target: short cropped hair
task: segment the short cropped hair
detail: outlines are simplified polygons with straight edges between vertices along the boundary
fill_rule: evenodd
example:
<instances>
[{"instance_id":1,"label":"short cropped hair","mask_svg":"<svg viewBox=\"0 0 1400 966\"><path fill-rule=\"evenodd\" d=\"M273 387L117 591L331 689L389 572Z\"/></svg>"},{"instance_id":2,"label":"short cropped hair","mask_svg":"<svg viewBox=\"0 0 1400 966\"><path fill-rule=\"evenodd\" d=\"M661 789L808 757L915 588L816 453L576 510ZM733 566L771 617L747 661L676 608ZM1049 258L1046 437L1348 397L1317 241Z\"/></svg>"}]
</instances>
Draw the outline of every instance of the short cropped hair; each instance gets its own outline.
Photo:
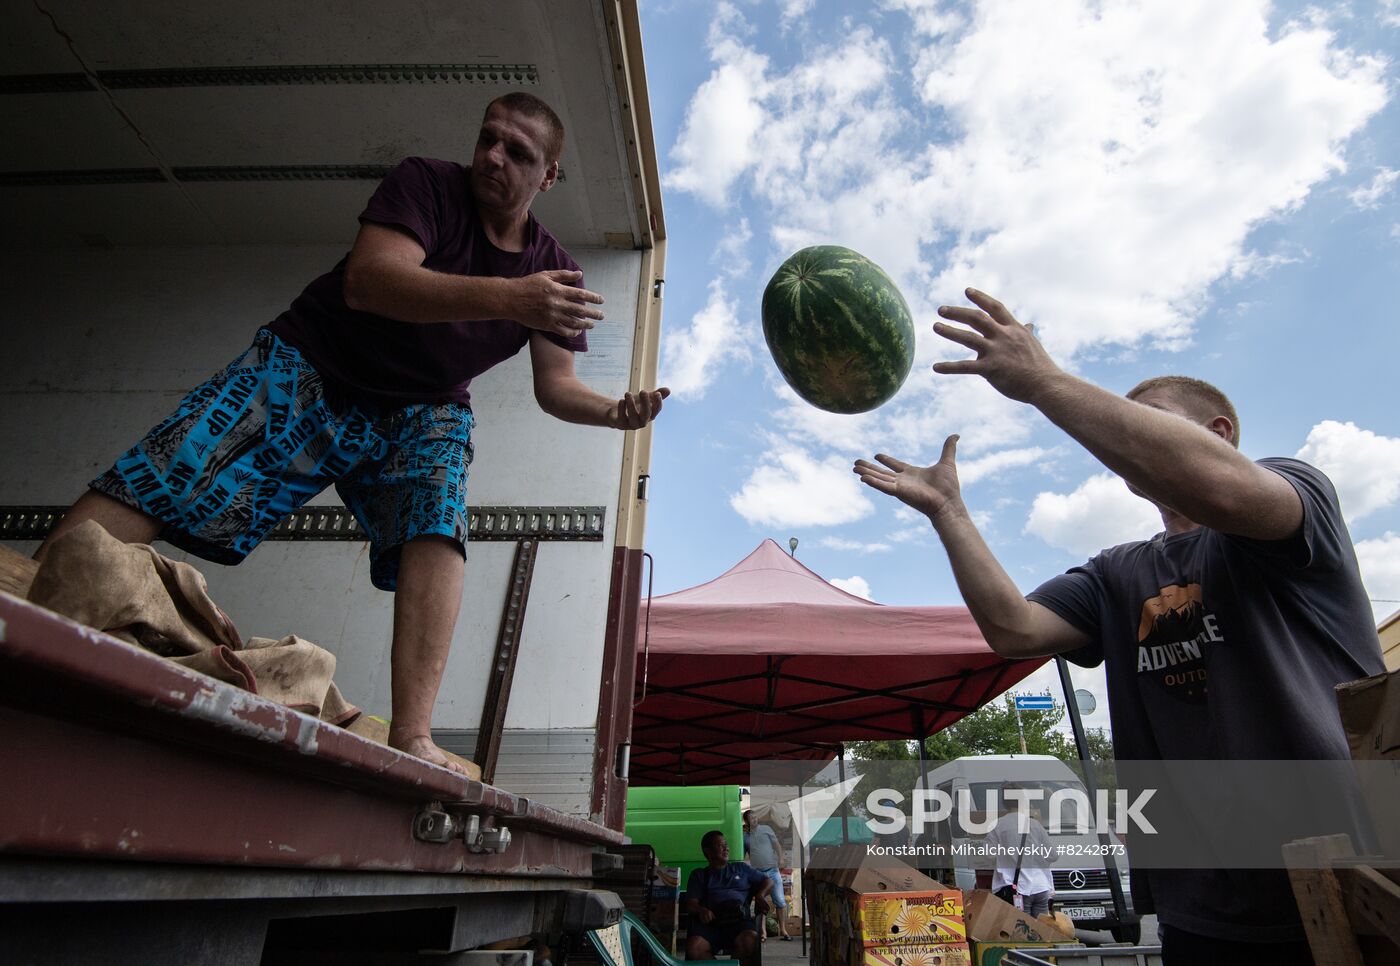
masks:
<instances>
[{"instance_id":1,"label":"short cropped hair","mask_svg":"<svg viewBox=\"0 0 1400 966\"><path fill-rule=\"evenodd\" d=\"M535 95L520 91L505 94L493 100L487 107L486 111L489 115L491 108L498 105L509 111L544 122L548 131L548 136L544 148L547 162L557 161L562 153L564 137L564 126L556 112L545 102Z\"/></svg>"},{"instance_id":2,"label":"short cropped hair","mask_svg":"<svg viewBox=\"0 0 1400 966\"><path fill-rule=\"evenodd\" d=\"M710 846L716 838L722 838L724 833L720 830L711 830L703 835L701 841L701 846L702 852L710 847Z\"/></svg>"},{"instance_id":3,"label":"short cropped hair","mask_svg":"<svg viewBox=\"0 0 1400 966\"><path fill-rule=\"evenodd\" d=\"M1241 430L1240 418L1233 404L1223 392L1211 384L1199 379L1177 375L1168 375L1148 378L1127 392L1127 398L1135 400L1150 390L1158 390L1168 393L1176 401L1191 411L1192 415L1204 423L1218 416L1224 416L1229 419L1234 429L1232 445L1238 448L1240 444Z\"/></svg>"}]
</instances>

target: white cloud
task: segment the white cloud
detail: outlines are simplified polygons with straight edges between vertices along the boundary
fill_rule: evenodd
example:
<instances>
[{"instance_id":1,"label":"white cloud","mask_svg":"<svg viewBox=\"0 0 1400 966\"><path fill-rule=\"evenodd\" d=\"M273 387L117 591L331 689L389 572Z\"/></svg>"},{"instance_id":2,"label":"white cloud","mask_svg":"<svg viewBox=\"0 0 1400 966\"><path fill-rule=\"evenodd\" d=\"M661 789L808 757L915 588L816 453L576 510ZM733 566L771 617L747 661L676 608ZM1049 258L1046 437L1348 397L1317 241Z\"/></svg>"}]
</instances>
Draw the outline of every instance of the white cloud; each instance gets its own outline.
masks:
<instances>
[{"instance_id":1,"label":"white cloud","mask_svg":"<svg viewBox=\"0 0 1400 966\"><path fill-rule=\"evenodd\" d=\"M866 553L888 552L891 548L890 544L881 542L864 542L829 536L819 539L818 545L826 548L843 551Z\"/></svg>"},{"instance_id":2,"label":"white cloud","mask_svg":"<svg viewBox=\"0 0 1400 966\"><path fill-rule=\"evenodd\" d=\"M1041 462L1052 452L1038 446L1018 449L1002 450L958 465L958 477L961 485L969 485L985 479L994 478L1006 470L1028 466Z\"/></svg>"},{"instance_id":3,"label":"white cloud","mask_svg":"<svg viewBox=\"0 0 1400 966\"><path fill-rule=\"evenodd\" d=\"M870 586L864 578L859 576L853 576L849 578L836 578L828 581L834 586L855 596L868 600L872 600Z\"/></svg>"},{"instance_id":4,"label":"white cloud","mask_svg":"<svg viewBox=\"0 0 1400 966\"><path fill-rule=\"evenodd\" d=\"M914 24L916 35L923 40L935 39L952 32L963 26L965 21L959 14L951 9L951 5L941 0L884 0L882 6L885 10L902 11L908 14Z\"/></svg>"},{"instance_id":5,"label":"white cloud","mask_svg":"<svg viewBox=\"0 0 1400 966\"><path fill-rule=\"evenodd\" d=\"M747 217L741 217L740 222L719 241L712 259L723 264L723 270L726 275L733 276L741 275L749 269L750 265L745 248L752 239L752 231Z\"/></svg>"},{"instance_id":6,"label":"white cloud","mask_svg":"<svg viewBox=\"0 0 1400 966\"><path fill-rule=\"evenodd\" d=\"M1032 463L1032 434L1045 424L1034 410L1004 399L979 378L934 375L928 365L966 352L932 333L933 310L940 302L959 302L968 283L1002 297L1023 321L1034 321L1049 351L1070 366L1090 357L1114 358L1144 347L1184 348L1216 282L1283 268L1309 255L1305 250L1251 245L1252 230L1301 204L1315 187L1345 169L1344 147L1386 103L1385 62L1346 49L1322 17L1306 17L1277 30L1269 0L1181 0L1172 4L1078 0L953 5L935 0L881 0L877 34L854 13L834 23L808 18L794 62L761 51L737 4L721 2L706 44L713 69L689 102L665 183L718 209L743 211L768 249L744 279L726 277L706 308L736 314L728 293L765 277L791 250L814 243L843 243L875 260L898 282L916 319L915 369L895 400L862 417L829 416L799 401L764 367L779 401L771 417L781 445L731 499L736 510L752 521L843 521L868 515L870 502L850 503L848 457L887 452L913 463L932 462L948 434L958 432L966 482ZM1091 480L1073 494L1041 493L1026 530L1081 553L1157 530L1157 514L1118 485ZM809 506L802 484L820 478L823 501ZM1102 488L1103 506L1082 503ZM695 368L711 374L722 359Z\"/></svg>"},{"instance_id":7,"label":"white cloud","mask_svg":"<svg viewBox=\"0 0 1400 966\"><path fill-rule=\"evenodd\" d=\"M973 27L921 78L924 100L949 112L964 136L928 151L935 193L947 192L949 217L963 235L942 278L944 290L974 279L980 288L1028 303L1051 351L1066 355L1098 342L1184 344L1212 283L1238 263L1251 227L1301 202L1312 186L1343 167L1340 145L1386 103L1382 63L1349 56L1323 27L1296 25L1271 40L1268 3L1201 0L1168 4L1094 4L1071 0L1029 4L983 3Z\"/></svg>"},{"instance_id":8,"label":"white cloud","mask_svg":"<svg viewBox=\"0 0 1400 966\"><path fill-rule=\"evenodd\" d=\"M812 9L816 0L781 0L780 19L780 28L785 31L805 17Z\"/></svg>"},{"instance_id":9,"label":"white cloud","mask_svg":"<svg viewBox=\"0 0 1400 966\"><path fill-rule=\"evenodd\" d=\"M917 366L895 404L880 412L885 421L884 442L895 448L893 454L910 462L932 462L939 457L944 440L953 433L961 434L957 449L960 458L998 447L1021 443L1028 439L1038 416L1032 409L1003 397L982 378L940 375L920 370Z\"/></svg>"},{"instance_id":10,"label":"white cloud","mask_svg":"<svg viewBox=\"0 0 1400 966\"><path fill-rule=\"evenodd\" d=\"M779 450L753 471L738 493L731 495L730 504L746 521L755 524L778 527L833 526L854 522L871 514L874 508L847 461L837 456L820 462L801 449L794 447Z\"/></svg>"},{"instance_id":11,"label":"white cloud","mask_svg":"<svg viewBox=\"0 0 1400 966\"><path fill-rule=\"evenodd\" d=\"M876 412L848 415L834 414L819 409L804 401L785 383L774 385L774 391L784 405L772 415L776 424L788 433L790 439L811 441L849 454L868 457L869 440L877 434L876 429L882 417Z\"/></svg>"},{"instance_id":12,"label":"white cloud","mask_svg":"<svg viewBox=\"0 0 1400 966\"><path fill-rule=\"evenodd\" d=\"M739 319L735 300L729 297L724 279L716 279L710 283L708 303L692 318L689 326L668 332L663 339L662 384L667 385L679 399L696 400L702 398L727 360L747 361L752 358L749 340Z\"/></svg>"},{"instance_id":13,"label":"white cloud","mask_svg":"<svg viewBox=\"0 0 1400 966\"><path fill-rule=\"evenodd\" d=\"M676 162L664 179L666 186L692 192L717 207L725 203L731 184L756 160L759 137L767 119L760 102L769 86L765 78L769 59L748 48L725 31L736 23L737 13L731 3L721 3L708 42L717 67L697 91L687 109L683 130L671 153Z\"/></svg>"},{"instance_id":14,"label":"white cloud","mask_svg":"<svg viewBox=\"0 0 1400 966\"><path fill-rule=\"evenodd\" d=\"M964 23L942 5L921 0L887 0L885 10L905 11L925 45L905 63L887 43L859 24L833 45L810 44L807 59L783 70L749 46L730 7L710 44L715 71L694 95L675 151L672 185L720 206L745 193L768 210L773 242L783 251L819 241L838 241L871 256L899 281L917 312L955 297L969 283L1001 296L1039 326L1048 347L1062 359L1098 344L1184 346L1213 283L1233 271L1270 266L1289 256L1246 251L1246 239L1254 226L1300 204L1314 186L1345 167L1341 146L1387 102L1382 61L1350 53L1323 23L1297 22L1272 37L1267 0L1103 4L1087 0L976 4ZM900 106L901 91L911 85L923 98L918 110Z\"/></svg>"},{"instance_id":15,"label":"white cloud","mask_svg":"<svg viewBox=\"0 0 1400 966\"><path fill-rule=\"evenodd\" d=\"M1381 199L1389 193L1400 176L1400 170L1381 167L1370 181L1348 193L1348 199L1359 209L1366 210L1379 208Z\"/></svg>"},{"instance_id":16,"label":"white cloud","mask_svg":"<svg viewBox=\"0 0 1400 966\"><path fill-rule=\"evenodd\" d=\"M1378 11L1378 18L1383 25L1394 27L1400 27L1400 0L1380 0Z\"/></svg>"},{"instance_id":17,"label":"white cloud","mask_svg":"<svg viewBox=\"0 0 1400 966\"><path fill-rule=\"evenodd\" d=\"M1382 537L1361 541L1355 545L1361 574L1368 595L1372 600L1374 615L1378 622L1400 608L1400 572L1400 533L1386 532Z\"/></svg>"},{"instance_id":18,"label":"white cloud","mask_svg":"<svg viewBox=\"0 0 1400 966\"><path fill-rule=\"evenodd\" d=\"M1299 263L1309 255L1305 250L1300 256L1290 255L1284 252L1276 252L1265 254L1255 251L1249 251L1240 253L1229 265L1229 276L1236 280L1267 275L1275 269L1286 265Z\"/></svg>"},{"instance_id":19,"label":"white cloud","mask_svg":"<svg viewBox=\"0 0 1400 966\"><path fill-rule=\"evenodd\" d=\"M1358 427L1353 423L1326 420L1313 426L1297 457L1321 469L1332 481L1337 490L1344 516L1350 522L1400 501L1400 438L1386 437Z\"/></svg>"},{"instance_id":20,"label":"white cloud","mask_svg":"<svg viewBox=\"0 0 1400 966\"><path fill-rule=\"evenodd\" d=\"M1087 557L1104 548L1150 536L1162 529L1159 512L1148 502L1131 494L1121 479L1110 473L1101 473L1089 478L1070 494L1042 492L1035 498L1024 531L1040 538L1052 546Z\"/></svg>"},{"instance_id":21,"label":"white cloud","mask_svg":"<svg viewBox=\"0 0 1400 966\"><path fill-rule=\"evenodd\" d=\"M916 543L928 543L934 532L926 522L925 525L905 528L887 533L885 539L893 544Z\"/></svg>"}]
</instances>

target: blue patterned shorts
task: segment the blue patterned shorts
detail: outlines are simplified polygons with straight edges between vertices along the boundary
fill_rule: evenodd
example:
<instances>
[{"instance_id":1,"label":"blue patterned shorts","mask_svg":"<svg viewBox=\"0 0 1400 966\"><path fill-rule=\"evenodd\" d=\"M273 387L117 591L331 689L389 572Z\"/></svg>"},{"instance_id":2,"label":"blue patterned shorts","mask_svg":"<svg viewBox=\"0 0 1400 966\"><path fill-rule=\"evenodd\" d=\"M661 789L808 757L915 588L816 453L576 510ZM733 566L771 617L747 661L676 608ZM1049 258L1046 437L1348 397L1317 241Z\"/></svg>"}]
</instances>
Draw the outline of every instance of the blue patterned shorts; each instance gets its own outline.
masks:
<instances>
[{"instance_id":1,"label":"blue patterned shorts","mask_svg":"<svg viewBox=\"0 0 1400 966\"><path fill-rule=\"evenodd\" d=\"M295 347L261 329L249 351L184 398L176 410L89 486L165 523L161 538L202 558L224 564L238 564L284 518L332 483L371 541L371 580L379 589L395 590L400 550L406 541L425 535L445 535L465 545L468 529L466 483L473 452L470 436L474 421L469 407L458 403L412 405L387 413L368 412L355 405L329 403L320 376Z\"/></svg>"}]
</instances>

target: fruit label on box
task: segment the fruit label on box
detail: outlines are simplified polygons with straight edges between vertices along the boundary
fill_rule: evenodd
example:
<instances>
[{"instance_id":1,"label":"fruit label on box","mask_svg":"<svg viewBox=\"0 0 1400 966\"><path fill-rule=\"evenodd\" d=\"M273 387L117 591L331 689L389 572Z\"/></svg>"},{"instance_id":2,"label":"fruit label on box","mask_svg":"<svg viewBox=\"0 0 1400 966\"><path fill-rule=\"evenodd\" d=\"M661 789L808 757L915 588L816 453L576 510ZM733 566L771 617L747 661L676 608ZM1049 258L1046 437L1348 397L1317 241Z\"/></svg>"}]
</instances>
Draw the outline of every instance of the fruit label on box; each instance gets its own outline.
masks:
<instances>
[{"instance_id":1,"label":"fruit label on box","mask_svg":"<svg viewBox=\"0 0 1400 966\"><path fill-rule=\"evenodd\" d=\"M950 891L920 895L863 895L854 899L856 926L866 945L892 941L920 940L931 942L958 943L966 940L961 892Z\"/></svg>"},{"instance_id":2,"label":"fruit label on box","mask_svg":"<svg viewBox=\"0 0 1400 966\"><path fill-rule=\"evenodd\" d=\"M912 943L872 947L865 950L863 966L973 966L967 943Z\"/></svg>"}]
</instances>

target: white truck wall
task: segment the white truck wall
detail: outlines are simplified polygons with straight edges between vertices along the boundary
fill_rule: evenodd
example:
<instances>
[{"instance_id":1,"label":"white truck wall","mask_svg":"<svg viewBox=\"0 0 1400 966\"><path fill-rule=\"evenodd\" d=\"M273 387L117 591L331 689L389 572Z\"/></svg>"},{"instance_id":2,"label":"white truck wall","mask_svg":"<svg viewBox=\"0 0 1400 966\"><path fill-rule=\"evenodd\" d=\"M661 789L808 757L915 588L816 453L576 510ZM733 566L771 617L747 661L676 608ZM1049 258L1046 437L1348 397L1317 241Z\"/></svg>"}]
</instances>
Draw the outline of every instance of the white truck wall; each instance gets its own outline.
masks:
<instances>
[{"instance_id":1,"label":"white truck wall","mask_svg":"<svg viewBox=\"0 0 1400 966\"><path fill-rule=\"evenodd\" d=\"M6 253L0 286L6 361L0 385L5 415L0 420L0 504L69 504L117 455L171 410L183 394L247 348L258 326L276 316L309 280L332 266L345 249L335 246L88 250ZM608 537L602 542L542 542L539 548L507 722L526 742L504 739L503 773L513 744L535 747L540 732L565 731L590 739L596 722L623 437L615 431L567 425L544 415L533 402L528 351L473 382L473 405L479 423L468 497L476 505L600 505L606 507ZM360 543L267 542L236 569L194 560L244 637L298 634L337 654L337 681L349 699L373 714L389 715L389 654L392 596L370 587L367 546ZM515 544L482 542L470 546L462 614L434 720L435 727L460 731L477 728ZM604 294L608 319L589 334L592 351L578 358L578 375L593 388L615 398L627 389L641 259L639 252L575 249L589 288ZM339 503L332 489L314 502Z\"/></svg>"}]
</instances>

